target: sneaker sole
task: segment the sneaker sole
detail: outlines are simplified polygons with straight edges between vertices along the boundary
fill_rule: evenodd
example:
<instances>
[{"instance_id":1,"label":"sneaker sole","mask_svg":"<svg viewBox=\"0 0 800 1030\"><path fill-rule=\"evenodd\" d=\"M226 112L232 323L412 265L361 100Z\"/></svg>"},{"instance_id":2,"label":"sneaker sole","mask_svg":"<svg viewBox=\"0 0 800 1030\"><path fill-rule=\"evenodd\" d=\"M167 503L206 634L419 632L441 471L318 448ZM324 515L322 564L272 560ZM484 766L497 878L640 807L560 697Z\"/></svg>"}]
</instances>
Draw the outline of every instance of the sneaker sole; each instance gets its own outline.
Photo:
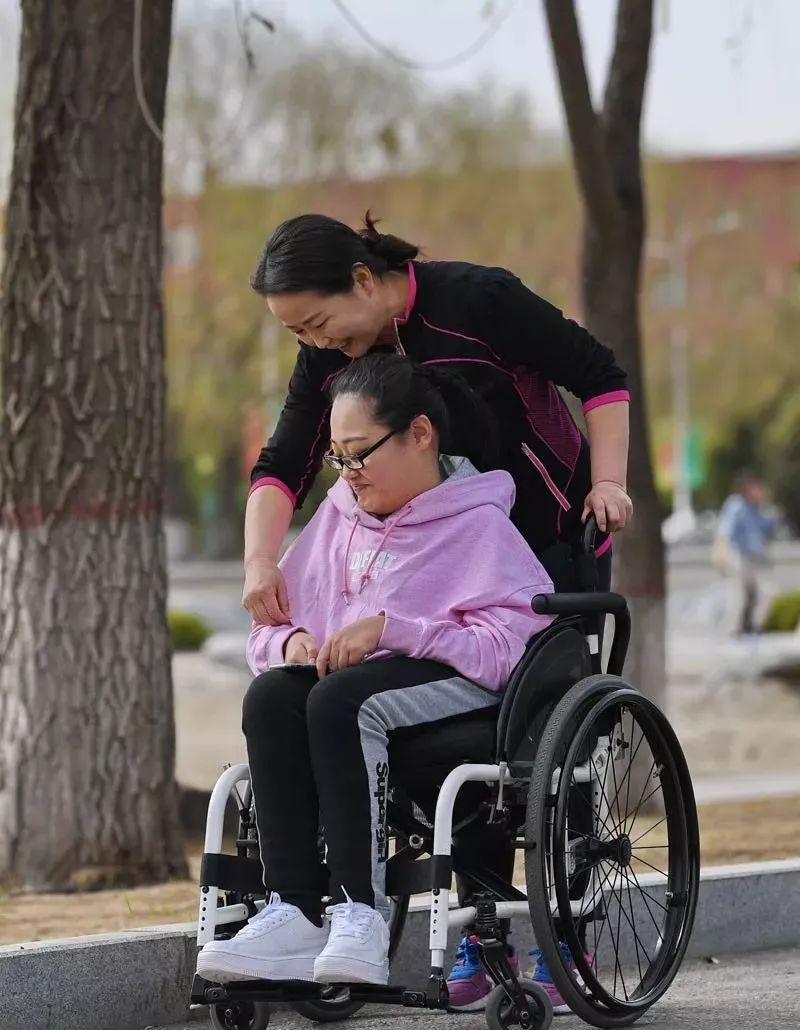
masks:
<instances>
[{"instance_id":1,"label":"sneaker sole","mask_svg":"<svg viewBox=\"0 0 800 1030\"><path fill-rule=\"evenodd\" d=\"M206 956L198 955L197 974L212 982L225 983L238 980L262 979L267 980L293 980L314 981L315 954L310 956L259 960L253 957L216 952Z\"/></svg>"},{"instance_id":2,"label":"sneaker sole","mask_svg":"<svg viewBox=\"0 0 800 1030\"><path fill-rule=\"evenodd\" d=\"M486 1008L488 993L487 995L474 1001L459 1005L456 1005L451 1002L449 1003L448 1010L454 1012L469 1012L482 1011Z\"/></svg>"},{"instance_id":3,"label":"sneaker sole","mask_svg":"<svg viewBox=\"0 0 800 1030\"><path fill-rule=\"evenodd\" d=\"M388 983L389 970L388 961L381 964L370 963L362 960L328 957L317 959L314 965L314 973L313 978L316 982L329 983L361 983L383 985Z\"/></svg>"}]
</instances>

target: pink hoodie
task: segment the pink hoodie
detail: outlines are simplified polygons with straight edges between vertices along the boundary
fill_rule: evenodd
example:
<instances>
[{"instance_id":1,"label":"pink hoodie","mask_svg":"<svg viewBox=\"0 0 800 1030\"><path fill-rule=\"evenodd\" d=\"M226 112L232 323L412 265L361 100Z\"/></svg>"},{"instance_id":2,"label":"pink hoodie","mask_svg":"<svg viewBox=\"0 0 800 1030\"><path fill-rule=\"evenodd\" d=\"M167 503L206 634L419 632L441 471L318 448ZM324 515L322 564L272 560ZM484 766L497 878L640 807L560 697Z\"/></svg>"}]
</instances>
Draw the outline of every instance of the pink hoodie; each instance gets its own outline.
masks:
<instances>
[{"instance_id":1,"label":"pink hoodie","mask_svg":"<svg viewBox=\"0 0 800 1030\"><path fill-rule=\"evenodd\" d=\"M287 583L293 626L267 627L253 623L247 646L247 661L255 674L284 661L283 645L297 628L306 629L320 646L334 633L360 619L382 613L387 617L375 659L393 654L441 661L481 686L494 690L503 688L531 637L552 620L533 613L529 604L534 594L553 591L551 580L508 517L516 494L512 477L503 470L479 474L468 460L455 458L455 471L440 485L421 494L383 520L361 510L345 480L339 478L316 513L280 562Z\"/></svg>"}]
</instances>

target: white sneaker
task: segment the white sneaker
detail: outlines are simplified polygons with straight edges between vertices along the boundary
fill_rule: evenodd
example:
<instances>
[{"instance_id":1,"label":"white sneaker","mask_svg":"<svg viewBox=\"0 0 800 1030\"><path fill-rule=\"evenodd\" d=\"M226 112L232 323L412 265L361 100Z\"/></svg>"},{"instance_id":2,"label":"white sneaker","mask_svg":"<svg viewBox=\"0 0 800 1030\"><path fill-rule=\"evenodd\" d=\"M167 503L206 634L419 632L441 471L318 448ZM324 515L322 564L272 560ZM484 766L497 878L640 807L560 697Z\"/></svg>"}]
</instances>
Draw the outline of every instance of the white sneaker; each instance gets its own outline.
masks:
<instances>
[{"instance_id":1,"label":"white sneaker","mask_svg":"<svg viewBox=\"0 0 800 1030\"><path fill-rule=\"evenodd\" d=\"M348 897L346 902L326 909L326 913L331 915L331 927L328 942L314 964L314 979L319 982L330 983L368 983L385 985L388 981L389 967L388 956L390 939L388 925L381 915L366 904L354 902Z\"/></svg>"},{"instance_id":2,"label":"white sneaker","mask_svg":"<svg viewBox=\"0 0 800 1030\"><path fill-rule=\"evenodd\" d=\"M327 925L316 927L296 906L283 902L278 894L272 892L266 906L258 913L231 939L208 942L198 954L197 973L205 979L219 983L247 979L290 980L314 980L314 960L320 955L327 941L329 931Z\"/></svg>"}]
</instances>

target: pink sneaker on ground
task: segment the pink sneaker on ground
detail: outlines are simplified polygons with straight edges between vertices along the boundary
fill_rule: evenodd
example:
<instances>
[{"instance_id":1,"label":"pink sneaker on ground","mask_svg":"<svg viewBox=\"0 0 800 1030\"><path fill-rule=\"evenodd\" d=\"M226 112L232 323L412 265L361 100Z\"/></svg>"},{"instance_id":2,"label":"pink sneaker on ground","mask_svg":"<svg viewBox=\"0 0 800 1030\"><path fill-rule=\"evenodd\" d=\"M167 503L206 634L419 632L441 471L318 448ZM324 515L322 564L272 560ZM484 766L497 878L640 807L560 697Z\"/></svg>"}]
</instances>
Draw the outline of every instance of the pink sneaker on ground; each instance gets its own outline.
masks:
<instances>
[{"instance_id":1,"label":"pink sneaker on ground","mask_svg":"<svg viewBox=\"0 0 800 1030\"><path fill-rule=\"evenodd\" d=\"M543 987L552 1003L555 1015L569 1014L571 1010L564 1000L559 990L553 982L549 969L539 949L535 948L528 953L536 959L536 964L529 978ZM574 971L576 967L568 945L563 940L560 944L564 959L570 969ZM591 963L592 959L591 954L586 954L587 960Z\"/></svg>"},{"instance_id":2,"label":"pink sneaker on ground","mask_svg":"<svg viewBox=\"0 0 800 1030\"><path fill-rule=\"evenodd\" d=\"M485 1008L487 998L494 986L480 962L477 937L473 935L463 938L456 951L456 960L447 981L450 1008L459 1011L479 1011ZM507 946L511 968L519 976L519 963L513 948Z\"/></svg>"}]
</instances>

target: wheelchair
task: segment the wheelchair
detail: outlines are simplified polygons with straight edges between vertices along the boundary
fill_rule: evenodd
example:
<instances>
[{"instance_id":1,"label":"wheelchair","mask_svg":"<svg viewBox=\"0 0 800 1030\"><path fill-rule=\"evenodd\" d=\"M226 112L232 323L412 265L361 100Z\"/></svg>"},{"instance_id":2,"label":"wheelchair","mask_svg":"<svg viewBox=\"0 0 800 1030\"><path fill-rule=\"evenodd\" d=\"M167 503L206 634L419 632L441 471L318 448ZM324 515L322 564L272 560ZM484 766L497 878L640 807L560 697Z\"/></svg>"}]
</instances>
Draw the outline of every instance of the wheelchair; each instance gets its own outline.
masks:
<instances>
[{"instance_id":1,"label":"wheelchair","mask_svg":"<svg viewBox=\"0 0 800 1030\"><path fill-rule=\"evenodd\" d=\"M390 743L390 784L386 820L390 845L385 888L390 900L390 961L400 945L412 895L426 895L429 911L430 976L423 986L312 983L245 980L219 985L194 976L190 1002L209 1006L212 1026L229 1030L263 1030L269 1023L269 1003L286 1003L316 1023L346 1019L366 1004L392 1004L431 1010L448 1010L445 963L451 931L470 926L484 970L494 985L484 1013L489 1030L547 1030L554 1014L549 996L537 982L517 976L509 961L503 930L512 916L527 916L553 982L571 1011L593 1026L610 1029L634 1024L666 991L677 973L691 936L699 888L699 838L695 800L687 765L674 731L658 707L621 677L630 635L630 615L621 594L593 591L537 595L531 603L536 612L557 618L530 642L497 708L454 720L444 726L421 727ZM240 764L225 769L211 793L202 865L197 944L234 934L266 901L247 765ZM524 859L524 891L481 864L457 841L470 825L498 835ZM582 585L595 586L594 523L589 521L578 562ZM231 797L239 810L235 855L222 853L225 811ZM453 874L470 878L472 904L450 906ZM601 630L606 614L614 617L614 629L606 670L602 670Z\"/></svg>"}]
</instances>

